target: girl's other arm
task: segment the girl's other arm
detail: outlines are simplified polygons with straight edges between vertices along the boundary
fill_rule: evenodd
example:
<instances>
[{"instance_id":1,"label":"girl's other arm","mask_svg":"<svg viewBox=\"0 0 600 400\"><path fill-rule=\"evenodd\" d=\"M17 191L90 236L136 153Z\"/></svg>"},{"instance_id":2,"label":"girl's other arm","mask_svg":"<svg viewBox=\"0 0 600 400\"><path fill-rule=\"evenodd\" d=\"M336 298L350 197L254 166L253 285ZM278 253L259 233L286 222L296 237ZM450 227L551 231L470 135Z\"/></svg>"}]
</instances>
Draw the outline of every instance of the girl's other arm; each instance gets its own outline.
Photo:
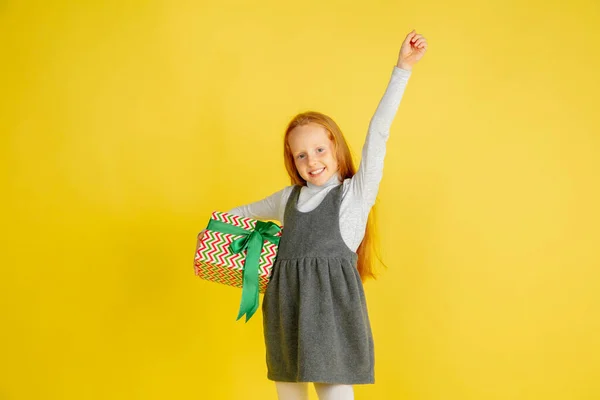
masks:
<instances>
[{"instance_id":1,"label":"girl's other arm","mask_svg":"<svg viewBox=\"0 0 600 400\"><path fill-rule=\"evenodd\" d=\"M228 213L248 218L263 220L275 220L283 223L283 212L290 192L290 188L285 188L259 201L236 207L228 211Z\"/></svg>"},{"instance_id":2,"label":"girl's other arm","mask_svg":"<svg viewBox=\"0 0 600 400\"><path fill-rule=\"evenodd\" d=\"M269 196L260 201L236 207L226 212L228 213L247 218L250 218L262 220L274 220L283 222L283 215L286 203L290 193L291 193L291 187L288 187ZM197 248L206 229L203 229L198 235Z\"/></svg>"}]
</instances>

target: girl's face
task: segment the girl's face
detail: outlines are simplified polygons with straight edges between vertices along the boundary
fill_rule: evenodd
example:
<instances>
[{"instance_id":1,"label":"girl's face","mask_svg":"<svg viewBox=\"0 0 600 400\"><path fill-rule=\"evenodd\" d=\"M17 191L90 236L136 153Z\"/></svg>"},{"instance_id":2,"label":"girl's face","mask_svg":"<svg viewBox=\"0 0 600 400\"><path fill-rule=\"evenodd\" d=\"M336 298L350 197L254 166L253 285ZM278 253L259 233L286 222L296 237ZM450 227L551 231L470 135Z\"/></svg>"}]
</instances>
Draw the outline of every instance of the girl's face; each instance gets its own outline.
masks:
<instances>
[{"instance_id":1,"label":"girl's face","mask_svg":"<svg viewBox=\"0 0 600 400\"><path fill-rule=\"evenodd\" d=\"M302 178L306 181L318 186L320 186L327 182L338 170L338 164L336 159L335 148L333 141L329 139L329 135L326 129L320 125L315 123L310 123L305 125L295 127L290 133L288 137L288 142L297 170Z\"/></svg>"}]
</instances>

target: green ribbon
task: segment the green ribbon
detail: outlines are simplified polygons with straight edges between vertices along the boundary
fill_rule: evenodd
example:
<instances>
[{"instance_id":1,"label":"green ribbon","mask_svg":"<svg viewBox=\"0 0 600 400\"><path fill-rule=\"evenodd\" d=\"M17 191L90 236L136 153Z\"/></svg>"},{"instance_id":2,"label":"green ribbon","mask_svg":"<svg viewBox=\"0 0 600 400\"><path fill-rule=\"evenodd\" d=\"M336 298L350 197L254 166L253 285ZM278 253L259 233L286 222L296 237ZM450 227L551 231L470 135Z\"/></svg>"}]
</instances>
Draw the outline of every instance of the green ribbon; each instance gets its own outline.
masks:
<instances>
[{"instance_id":1,"label":"green ribbon","mask_svg":"<svg viewBox=\"0 0 600 400\"><path fill-rule=\"evenodd\" d=\"M279 226L272 222L257 221L254 229L250 230L212 219L208 223L207 230L213 231L222 233L243 236L236 239L230 244L230 248L233 253L240 253L247 249L247 253L242 274L242 296L237 321L246 314L246 323L251 318L258 308L259 302L259 261L263 246L265 240L278 245L281 237L275 236L281 229Z\"/></svg>"}]
</instances>

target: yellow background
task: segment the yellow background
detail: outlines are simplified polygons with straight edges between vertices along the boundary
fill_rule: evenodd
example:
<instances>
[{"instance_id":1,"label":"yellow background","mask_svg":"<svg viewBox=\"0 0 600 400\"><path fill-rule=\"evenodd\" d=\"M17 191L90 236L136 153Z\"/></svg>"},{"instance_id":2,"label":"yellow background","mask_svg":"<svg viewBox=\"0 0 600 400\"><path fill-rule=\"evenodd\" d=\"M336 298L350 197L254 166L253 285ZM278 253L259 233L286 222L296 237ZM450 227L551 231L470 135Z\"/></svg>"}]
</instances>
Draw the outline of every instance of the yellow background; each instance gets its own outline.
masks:
<instances>
[{"instance_id":1,"label":"yellow background","mask_svg":"<svg viewBox=\"0 0 600 400\"><path fill-rule=\"evenodd\" d=\"M247 323L235 322L240 291L196 279L191 262L196 233L206 225L209 213L260 199L288 184L282 160L282 135L286 122L296 113L310 108L331 115L340 125L358 158L370 118L387 84L403 38L414 27L429 39L429 52L415 69L392 129L378 205L382 253L389 268L366 287L376 345L376 385L356 387L356 399L459 400L600 399L600 173L599 90L600 4L596 1L378 1L224 2L169 1L4 1L0 6L1 104L2 275L0 279L0 399L276 399L273 384L266 379L261 315Z\"/></svg>"}]
</instances>

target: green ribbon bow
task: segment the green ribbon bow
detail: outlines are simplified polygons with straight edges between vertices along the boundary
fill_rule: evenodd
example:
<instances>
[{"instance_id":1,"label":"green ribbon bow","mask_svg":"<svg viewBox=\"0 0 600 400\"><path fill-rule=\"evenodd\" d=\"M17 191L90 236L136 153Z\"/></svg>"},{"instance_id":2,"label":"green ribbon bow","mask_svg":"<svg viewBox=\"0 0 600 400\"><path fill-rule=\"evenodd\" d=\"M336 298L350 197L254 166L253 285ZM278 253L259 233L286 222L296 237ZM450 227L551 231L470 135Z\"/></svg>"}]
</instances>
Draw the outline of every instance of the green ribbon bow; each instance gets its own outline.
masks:
<instances>
[{"instance_id":1,"label":"green ribbon bow","mask_svg":"<svg viewBox=\"0 0 600 400\"><path fill-rule=\"evenodd\" d=\"M278 245L281 238L275 235L282 230L279 226L272 222L257 221L254 229L248 230L219 221L211 219L207 227L207 230L229 234L243 236L236 239L230 244L230 248L233 253L240 253L247 249L247 253L242 274L242 295L239 312L236 321L246 314L246 323L251 318L258 308L259 302L259 261L263 246L265 240Z\"/></svg>"}]
</instances>

